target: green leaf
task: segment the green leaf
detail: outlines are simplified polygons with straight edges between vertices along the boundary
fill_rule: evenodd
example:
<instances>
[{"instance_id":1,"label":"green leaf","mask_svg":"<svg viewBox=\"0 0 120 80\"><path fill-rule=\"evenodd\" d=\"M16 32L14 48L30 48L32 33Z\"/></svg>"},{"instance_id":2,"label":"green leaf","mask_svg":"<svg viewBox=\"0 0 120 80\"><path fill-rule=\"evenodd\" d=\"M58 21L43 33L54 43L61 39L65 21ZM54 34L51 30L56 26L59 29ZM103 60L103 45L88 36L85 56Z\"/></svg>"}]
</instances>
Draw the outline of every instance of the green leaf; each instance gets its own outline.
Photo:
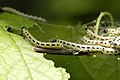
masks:
<instances>
[{"instance_id":1,"label":"green leaf","mask_svg":"<svg viewBox=\"0 0 120 80\"><path fill-rule=\"evenodd\" d=\"M3 21L4 23L0 23L3 26L0 26L0 80L67 80L71 77L70 76L66 71L65 69L60 67L58 68L54 67L54 62L47 60L44 58L42 53L37 53L33 51L33 47L29 44L20 36L19 35L7 32L4 28L5 25L11 25L9 24L10 22L8 21L0 20L0 22L2 22ZM13 24L20 23L18 22L17 22Z\"/></svg>"},{"instance_id":2,"label":"green leaf","mask_svg":"<svg viewBox=\"0 0 120 80\"><path fill-rule=\"evenodd\" d=\"M52 60L55 62L55 66L61 66L67 69L67 72L69 72L71 76L70 80L120 80L120 61L116 59L120 56L108 55L102 55L100 54L95 57L91 56L86 56L62 55L52 55L48 54L44 56L46 57L45 58ZM7 25L11 26L12 27L16 30L20 30L21 27L24 26L28 27L30 29L28 29L33 36L39 40L43 41L47 41L50 39L54 38L58 38L78 43L78 42L82 44L82 43L80 40L85 33L84 27L80 26L82 25L74 26L69 26L57 25L45 23L38 22L38 23L31 21L29 19L19 16L7 13L4 13L0 14L0 23L3 27ZM28 45L23 39L21 47L22 46L24 46L22 49L24 53L23 55L28 56L25 60L27 59L29 64L31 64L29 61L32 59L34 64L34 65L32 66L37 67L38 64L41 63L41 60L36 61L36 59L41 59L44 57L40 58L42 54L37 54L31 50L30 49L32 49L32 47L30 48L27 46ZM19 59L19 57L11 55L10 54L15 54L12 50L15 49L16 51L16 48L8 49L8 51L6 51L7 49L5 48L4 50L6 53L4 55L11 51L9 55L11 60L13 60L12 62L9 60L7 60L7 61L4 58L0 59L0 64L2 64L2 67L0 73L1 74L0 76L1 80L5 80L6 79L6 75L3 74L7 73L7 71L10 67L7 65L6 67L5 64L3 64L7 62L8 61L10 65L12 63L13 66L14 60ZM21 75L24 76L27 74L24 72L22 71L21 73L17 72L21 70L21 69L28 70L28 68L26 69L23 68L24 63L19 66L22 69L16 68L17 73L15 73L15 77L17 75L21 77ZM5 40L4 39L0 39L1 40L0 45L3 45L0 48L3 49L5 45L6 46L8 45L4 44L8 41L9 41L7 37ZM30 50L30 55L26 54L25 48L26 46L28 51ZM8 33L4 31L4 33L1 38L5 38L4 34L8 35ZM69 76L66 72L65 75L61 75L63 76L67 76L67 80ZM37 77L39 77L38 73L34 75ZM53 62L47 60L48 62L53 64ZM38 72L40 70L36 71L37 68L36 67L34 71ZM61 68L55 68L55 70L61 69ZM15 38L10 38L11 39L15 39L17 38L15 35ZM40 68L42 68L42 70L44 70L44 66ZM47 74L47 71L42 73L46 73L44 76ZM49 75L52 75L52 72L50 72ZM3 32L3 31L0 30L0 33ZM29 56L30 58L31 56L30 60L28 60ZM48 71L52 69L50 67ZM11 40L13 41L17 41L17 40ZM19 44L21 41L18 41ZM11 35L13 33L9 33ZM11 46L11 42L9 42L10 44ZM23 41L24 43L25 45L23 45ZM7 59L9 59L8 57L7 57L6 55ZM5 41L7 41L6 42L2 42ZM13 42L14 44L16 43L14 42ZM1 50L0 51L4 51L3 50ZM9 48L11 47L6 47ZM33 59L34 58L35 56L35 59ZM44 59L45 60L46 62L46 59ZM21 40L20 38L19 40ZM11 59L12 57L13 59ZM4 71L2 71L3 69ZM24 75L22 74L24 73ZM38 78L40 79L42 78ZM12 80L14 80L13 78ZM51 80L53 80L52 78ZM54 68L54 65L53 66ZM5 67L5 70L4 69ZM31 71L31 68L30 69ZM10 72L9 73L10 75ZM7 76L8 78L8 75Z\"/></svg>"}]
</instances>

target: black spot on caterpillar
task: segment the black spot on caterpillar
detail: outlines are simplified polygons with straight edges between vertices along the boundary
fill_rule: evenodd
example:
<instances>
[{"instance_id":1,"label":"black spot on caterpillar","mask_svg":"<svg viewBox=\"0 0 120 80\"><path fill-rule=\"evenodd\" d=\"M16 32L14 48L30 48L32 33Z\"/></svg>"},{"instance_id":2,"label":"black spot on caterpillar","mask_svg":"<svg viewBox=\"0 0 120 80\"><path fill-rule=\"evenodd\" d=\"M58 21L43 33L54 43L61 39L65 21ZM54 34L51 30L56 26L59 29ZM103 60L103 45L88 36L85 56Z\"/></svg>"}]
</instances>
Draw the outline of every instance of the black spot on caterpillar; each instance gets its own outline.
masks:
<instances>
[{"instance_id":1,"label":"black spot on caterpillar","mask_svg":"<svg viewBox=\"0 0 120 80\"><path fill-rule=\"evenodd\" d=\"M110 43L113 41L109 40L103 40L105 41L99 40L91 40L85 36L83 36L82 41L87 44L98 45L100 45L106 47L115 47Z\"/></svg>"},{"instance_id":2,"label":"black spot on caterpillar","mask_svg":"<svg viewBox=\"0 0 120 80\"><path fill-rule=\"evenodd\" d=\"M106 37L100 36L96 34L89 30L86 30L87 35L92 38L94 39L103 40L112 40L116 37Z\"/></svg>"},{"instance_id":3,"label":"black spot on caterpillar","mask_svg":"<svg viewBox=\"0 0 120 80\"><path fill-rule=\"evenodd\" d=\"M120 27L118 28L114 28L116 29L110 28L108 28L104 30L105 33L113 35L120 35Z\"/></svg>"},{"instance_id":4,"label":"black spot on caterpillar","mask_svg":"<svg viewBox=\"0 0 120 80\"><path fill-rule=\"evenodd\" d=\"M117 37L115 38L113 43L115 48L120 48L120 37Z\"/></svg>"},{"instance_id":5,"label":"black spot on caterpillar","mask_svg":"<svg viewBox=\"0 0 120 80\"><path fill-rule=\"evenodd\" d=\"M58 39L54 40L54 41L62 43L64 42L65 44L63 44L63 45L76 51L83 52L102 52L104 54L119 54L120 52L118 49L112 48L108 48L104 47L97 45L99 46L95 45L86 45L78 44L66 41ZM69 42L69 45L66 44L68 44ZM73 47L73 45L74 45L74 46Z\"/></svg>"},{"instance_id":6,"label":"black spot on caterpillar","mask_svg":"<svg viewBox=\"0 0 120 80\"><path fill-rule=\"evenodd\" d=\"M50 49L62 49L63 47L64 46L60 43L55 43L43 42L36 40L28 31L25 27L22 27L21 30L23 35L34 45L38 47Z\"/></svg>"},{"instance_id":7,"label":"black spot on caterpillar","mask_svg":"<svg viewBox=\"0 0 120 80\"><path fill-rule=\"evenodd\" d=\"M103 47L103 53L106 54L119 54L120 52L118 49L113 48L109 48Z\"/></svg>"},{"instance_id":8,"label":"black spot on caterpillar","mask_svg":"<svg viewBox=\"0 0 120 80\"><path fill-rule=\"evenodd\" d=\"M78 44L66 41L58 39L54 40L52 40L60 43L61 43L65 46L72 49L76 51L83 52L91 52L102 51L102 46L90 45L86 45ZM93 47L94 47L94 48L93 49Z\"/></svg>"}]
</instances>

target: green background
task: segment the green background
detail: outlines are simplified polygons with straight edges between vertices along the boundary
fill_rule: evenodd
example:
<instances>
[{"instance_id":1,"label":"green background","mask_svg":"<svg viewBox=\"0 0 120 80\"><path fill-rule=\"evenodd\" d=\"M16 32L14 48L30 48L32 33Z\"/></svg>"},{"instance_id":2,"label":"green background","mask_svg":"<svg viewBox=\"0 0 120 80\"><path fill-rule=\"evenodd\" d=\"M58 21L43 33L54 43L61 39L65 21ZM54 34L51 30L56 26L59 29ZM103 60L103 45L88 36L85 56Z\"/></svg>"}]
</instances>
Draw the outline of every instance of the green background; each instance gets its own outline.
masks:
<instances>
[{"instance_id":1,"label":"green background","mask_svg":"<svg viewBox=\"0 0 120 80\"><path fill-rule=\"evenodd\" d=\"M49 23L59 24L72 25L76 25L80 20L83 23L85 23L93 20L98 16L101 11L107 11L111 13L114 17L115 19L119 20L120 18L119 16L120 12L120 1L118 0L0 0L0 6L8 6L19 10L25 13L31 14L33 15L40 16L46 19Z\"/></svg>"},{"instance_id":2,"label":"green background","mask_svg":"<svg viewBox=\"0 0 120 80\"><path fill-rule=\"evenodd\" d=\"M37 32L39 31L36 26L29 28L30 32L39 40L43 41L47 41L52 38L58 38L70 41L77 42L77 43L80 42L80 38L84 35L84 27L82 27L79 23L83 24L91 21L97 18L100 12L103 11L109 11L113 16L116 20L119 20L120 8L119 3L120 1L116 0L50 0L25 0L0 0L0 6L8 6L16 9L28 14L30 14L43 17L44 18L48 21L49 24L47 24L39 23L40 27L42 27L43 32ZM111 55L97 55L96 59L92 56L85 56L63 55L52 55L48 54L44 56L46 57L46 58L54 61L56 66L60 67L59 66L63 67L67 69L67 72L69 72L71 76L70 80L120 80L119 76L120 76L119 71L120 73L120 69L119 67L120 62L117 59L118 56L113 56L115 55L109 56ZM67 25L72 25L72 27L71 27Z\"/></svg>"}]
</instances>

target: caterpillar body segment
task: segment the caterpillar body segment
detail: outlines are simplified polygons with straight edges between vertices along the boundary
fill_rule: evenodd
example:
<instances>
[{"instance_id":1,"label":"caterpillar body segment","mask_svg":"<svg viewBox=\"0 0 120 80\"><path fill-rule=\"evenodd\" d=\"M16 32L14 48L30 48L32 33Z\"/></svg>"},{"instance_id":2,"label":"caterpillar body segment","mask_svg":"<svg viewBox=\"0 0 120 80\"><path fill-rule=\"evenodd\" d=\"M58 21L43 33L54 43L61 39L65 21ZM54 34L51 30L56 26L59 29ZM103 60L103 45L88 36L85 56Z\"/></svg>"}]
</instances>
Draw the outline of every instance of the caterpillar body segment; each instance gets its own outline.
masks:
<instances>
[{"instance_id":1,"label":"caterpillar body segment","mask_svg":"<svg viewBox=\"0 0 120 80\"><path fill-rule=\"evenodd\" d=\"M103 47L102 46L90 45L84 45L70 42L58 39L57 39L52 42L58 42L63 44L63 45L76 51L83 52L93 52L102 51L103 49Z\"/></svg>"},{"instance_id":2,"label":"caterpillar body segment","mask_svg":"<svg viewBox=\"0 0 120 80\"><path fill-rule=\"evenodd\" d=\"M22 27L21 31L22 29L22 34L34 45L38 47L50 49L62 49L63 47L64 46L60 43L56 43L42 42L37 40L28 32L29 31L25 29L27 28L23 27Z\"/></svg>"},{"instance_id":3,"label":"caterpillar body segment","mask_svg":"<svg viewBox=\"0 0 120 80\"><path fill-rule=\"evenodd\" d=\"M106 47L114 47L111 43L113 42L110 40L100 41L102 40L91 40L85 36L83 38L83 42L87 44L94 45L98 45Z\"/></svg>"},{"instance_id":4,"label":"caterpillar body segment","mask_svg":"<svg viewBox=\"0 0 120 80\"><path fill-rule=\"evenodd\" d=\"M97 35L91 31L90 30L86 30L87 35L92 38L95 39L104 41L105 40L112 40L116 37L105 37Z\"/></svg>"},{"instance_id":5,"label":"caterpillar body segment","mask_svg":"<svg viewBox=\"0 0 120 80\"><path fill-rule=\"evenodd\" d=\"M54 40L53 41L53 42L57 42L61 43L65 46L74 50L81 52L102 52L104 54L119 54L120 52L120 50L113 48L108 48L104 47L97 45L99 46L95 45L86 45L78 44L66 41L58 39Z\"/></svg>"},{"instance_id":6,"label":"caterpillar body segment","mask_svg":"<svg viewBox=\"0 0 120 80\"><path fill-rule=\"evenodd\" d=\"M103 47L103 52L102 50L103 54L120 54L120 50L113 48L109 48Z\"/></svg>"},{"instance_id":7,"label":"caterpillar body segment","mask_svg":"<svg viewBox=\"0 0 120 80\"><path fill-rule=\"evenodd\" d=\"M113 29L111 28L112 29L109 28L107 29L105 29L104 32L108 34L115 35L120 35L120 28Z\"/></svg>"},{"instance_id":8,"label":"caterpillar body segment","mask_svg":"<svg viewBox=\"0 0 120 80\"><path fill-rule=\"evenodd\" d=\"M108 34L112 34L115 33L116 29L105 29L104 32Z\"/></svg>"},{"instance_id":9,"label":"caterpillar body segment","mask_svg":"<svg viewBox=\"0 0 120 80\"><path fill-rule=\"evenodd\" d=\"M116 40L115 38L113 43L115 48L120 48L120 37L116 37Z\"/></svg>"}]
</instances>

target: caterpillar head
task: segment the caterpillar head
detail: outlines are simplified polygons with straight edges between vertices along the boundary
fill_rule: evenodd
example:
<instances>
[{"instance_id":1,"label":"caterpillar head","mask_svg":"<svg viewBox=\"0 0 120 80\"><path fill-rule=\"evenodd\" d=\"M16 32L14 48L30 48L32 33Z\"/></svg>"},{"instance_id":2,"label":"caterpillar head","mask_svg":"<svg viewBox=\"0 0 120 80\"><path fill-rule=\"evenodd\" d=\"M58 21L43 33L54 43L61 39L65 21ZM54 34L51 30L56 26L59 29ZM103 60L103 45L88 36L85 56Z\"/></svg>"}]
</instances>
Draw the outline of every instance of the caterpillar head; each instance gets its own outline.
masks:
<instances>
[{"instance_id":1,"label":"caterpillar head","mask_svg":"<svg viewBox=\"0 0 120 80\"><path fill-rule=\"evenodd\" d=\"M5 26L5 28L7 31L11 31L11 27L9 26Z\"/></svg>"},{"instance_id":2,"label":"caterpillar head","mask_svg":"<svg viewBox=\"0 0 120 80\"><path fill-rule=\"evenodd\" d=\"M21 29L22 30L27 28L23 26Z\"/></svg>"},{"instance_id":3,"label":"caterpillar head","mask_svg":"<svg viewBox=\"0 0 120 80\"><path fill-rule=\"evenodd\" d=\"M104 29L104 33L107 33L108 31L108 29Z\"/></svg>"},{"instance_id":4,"label":"caterpillar head","mask_svg":"<svg viewBox=\"0 0 120 80\"><path fill-rule=\"evenodd\" d=\"M57 42L57 39L51 39L50 42Z\"/></svg>"}]
</instances>

